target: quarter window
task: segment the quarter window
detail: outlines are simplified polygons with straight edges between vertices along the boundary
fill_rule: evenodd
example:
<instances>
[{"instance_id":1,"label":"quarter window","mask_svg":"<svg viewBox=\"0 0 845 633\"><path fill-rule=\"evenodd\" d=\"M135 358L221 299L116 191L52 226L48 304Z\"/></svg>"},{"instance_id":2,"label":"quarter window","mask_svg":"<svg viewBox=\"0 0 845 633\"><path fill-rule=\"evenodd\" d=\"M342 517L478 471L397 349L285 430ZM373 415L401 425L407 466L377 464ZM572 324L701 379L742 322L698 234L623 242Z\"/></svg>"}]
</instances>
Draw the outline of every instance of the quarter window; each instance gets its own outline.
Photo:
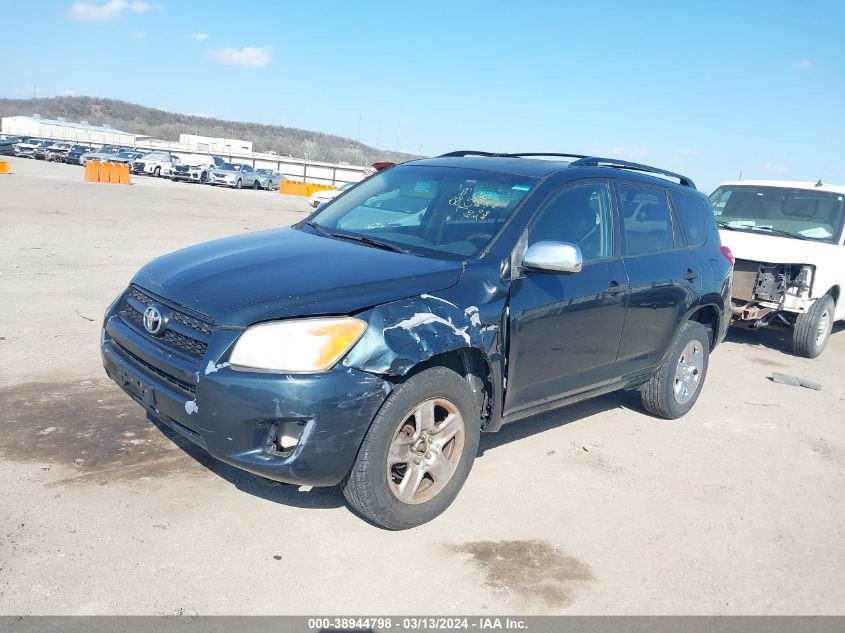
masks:
<instances>
[{"instance_id":1,"label":"quarter window","mask_svg":"<svg viewBox=\"0 0 845 633\"><path fill-rule=\"evenodd\" d=\"M672 198L686 236L687 244L691 246L697 246L703 244L707 239L708 211L706 202L699 196L681 192L672 192Z\"/></svg>"},{"instance_id":2,"label":"quarter window","mask_svg":"<svg viewBox=\"0 0 845 633\"><path fill-rule=\"evenodd\" d=\"M673 230L667 196L664 192L654 189L625 183L619 185L625 237L625 255L637 255L664 251L673 248Z\"/></svg>"},{"instance_id":3,"label":"quarter window","mask_svg":"<svg viewBox=\"0 0 845 633\"><path fill-rule=\"evenodd\" d=\"M612 255L612 217L609 186L603 182L591 182L570 187L554 195L545 206L529 230L528 240L530 244L546 240L575 244L580 248L584 261L600 260Z\"/></svg>"}]
</instances>

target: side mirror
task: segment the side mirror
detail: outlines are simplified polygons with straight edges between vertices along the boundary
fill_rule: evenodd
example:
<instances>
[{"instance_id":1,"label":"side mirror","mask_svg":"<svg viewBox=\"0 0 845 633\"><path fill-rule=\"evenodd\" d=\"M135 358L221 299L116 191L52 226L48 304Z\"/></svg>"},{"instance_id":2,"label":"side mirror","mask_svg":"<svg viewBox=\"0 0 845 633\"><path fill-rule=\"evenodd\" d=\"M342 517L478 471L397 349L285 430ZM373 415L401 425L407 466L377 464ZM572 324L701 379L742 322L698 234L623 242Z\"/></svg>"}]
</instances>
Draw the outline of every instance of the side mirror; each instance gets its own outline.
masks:
<instances>
[{"instance_id":1,"label":"side mirror","mask_svg":"<svg viewBox=\"0 0 845 633\"><path fill-rule=\"evenodd\" d=\"M576 245L570 243L549 241L542 241L529 246L523 258L522 265L528 268L556 272L578 273L582 268L583 260L580 248Z\"/></svg>"}]
</instances>

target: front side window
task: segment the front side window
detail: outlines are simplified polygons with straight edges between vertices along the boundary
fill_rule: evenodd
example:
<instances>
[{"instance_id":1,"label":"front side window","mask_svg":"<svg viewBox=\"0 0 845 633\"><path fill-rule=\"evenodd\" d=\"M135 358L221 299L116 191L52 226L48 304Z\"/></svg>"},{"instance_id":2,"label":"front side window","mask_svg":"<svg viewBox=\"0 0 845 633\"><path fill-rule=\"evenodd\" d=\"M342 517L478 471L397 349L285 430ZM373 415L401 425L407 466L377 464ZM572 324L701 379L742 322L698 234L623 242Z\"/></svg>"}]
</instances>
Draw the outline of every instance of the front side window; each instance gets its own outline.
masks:
<instances>
[{"instance_id":1,"label":"front side window","mask_svg":"<svg viewBox=\"0 0 845 633\"><path fill-rule=\"evenodd\" d=\"M663 191L643 186L626 183L619 183L619 191L623 221L626 255L639 255L669 250L674 247L673 229L667 196Z\"/></svg>"},{"instance_id":2,"label":"front side window","mask_svg":"<svg viewBox=\"0 0 845 633\"><path fill-rule=\"evenodd\" d=\"M590 182L569 187L554 195L543 208L529 230L528 237L528 245L543 241L550 241L570 243L579 246L584 262L602 259L612 255L612 212L609 186L603 182Z\"/></svg>"},{"instance_id":3,"label":"front side window","mask_svg":"<svg viewBox=\"0 0 845 633\"><path fill-rule=\"evenodd\" d=\"M842 230L845 207L845 195L840 193L791 188L748 185L729 185L717 188L710 197L719 227L734 230L769 233L782 236L836 243Z\"/></svg>"},{"instance_id":4,"label":"front side window","mask_svg":"<svg viewBox=\"0 0 845 633\"><path fill-rule=\"evenodd\" d=\"M311 220L328 232L350 233L369 236L419 254L455 259L474 256L486 247L537 181L530 177L469 169L426 166L410 164L379 172L331 202Z\"/></svg>"}]
</instances>

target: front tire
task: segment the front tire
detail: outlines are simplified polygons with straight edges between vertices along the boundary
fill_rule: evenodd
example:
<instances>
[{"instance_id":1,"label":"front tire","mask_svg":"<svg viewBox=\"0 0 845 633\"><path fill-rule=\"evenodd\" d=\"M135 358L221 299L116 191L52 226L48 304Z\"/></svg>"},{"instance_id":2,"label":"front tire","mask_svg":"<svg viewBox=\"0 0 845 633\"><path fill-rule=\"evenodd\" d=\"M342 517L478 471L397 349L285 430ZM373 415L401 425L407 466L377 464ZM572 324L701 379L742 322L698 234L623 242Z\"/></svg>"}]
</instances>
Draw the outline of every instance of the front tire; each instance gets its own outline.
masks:
<instances>
[{"instance_id":1,"label":"front tire","mask_svg":"<svg viewBox=\"0 0 845 633\"><path fill-rule=\"evenodd\" d=\"M799 314L793 331L793 352L797 355L808 358L816 358L822 353L828 343L834 320L835 303L831 295L825 295L814 302L806 313Z\"/></svg>"},{"instance_id":2,"label":"front tire","mask_svg":"<svg viewBox=\"0 0 845 633\"><path fill-rule=\"evenodd\" d=\"M374 524L390 530L408 529L430 521L443 512L452 503L469 475L480 441L480 408L465 378L445 367L434 367L418 373L396 387L374 419L363 441L355 462L343 485L343 493L352 509Z\"/></svg>"},{"instance_id":3,"label":"front tire","mask_svg":"<svg viewBox=\"0 0 845 633\"><path fill-rule=\"evenodd\" d=\"M161 170L160 167L155 167L153 173L154 177L158 178L161 174Z\"/></svg>"},{"instance_id":4,"label":"front tire","mask_svg":"<svg viewBox=\"0 0 845 633\"><path fill-rule=\"evenodd\" d=\"M693 407L701 392L706 376L709 362L710 339L708 330L700 323L688 320L682 327L665 361L647 383L641 387L641 400L644 407L650 414L666 419L676 419L682 417Z\"/></svg>"},{"instance_id":5,"label":"front tire","mask_svg":"<svg viewBox=\"0 0 845 633\"><path fill-rule=\"evenodd\" d=\"M238 180L236 184L236 189L242 189L242 180Z\"/></svg>"}]
</instances>

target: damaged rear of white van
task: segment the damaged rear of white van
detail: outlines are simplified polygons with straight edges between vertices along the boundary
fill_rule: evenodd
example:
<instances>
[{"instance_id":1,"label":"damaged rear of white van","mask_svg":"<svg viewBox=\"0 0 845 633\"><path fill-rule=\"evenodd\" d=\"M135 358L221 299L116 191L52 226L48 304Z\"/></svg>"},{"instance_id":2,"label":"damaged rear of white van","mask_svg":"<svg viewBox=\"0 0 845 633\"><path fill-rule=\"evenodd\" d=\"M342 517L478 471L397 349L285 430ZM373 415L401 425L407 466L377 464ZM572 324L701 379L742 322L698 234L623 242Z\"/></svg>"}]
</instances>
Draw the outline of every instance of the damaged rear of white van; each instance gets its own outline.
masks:
<instances>
[{"instance_id":1,"label":"damaged rear of white van","mask_svg":"<svg viewBox=\"0 0 845 633\"><path fill-rule=\"evenodd\" d=\"M843 220L845 216L845 186L806 182L757 180L725 182L710 195L723 244L729 247L736 259L733 279L732 306L734 322L754 329L773 324L785 325L793 329L793 350L798 355L810 358L819 356L827 344L834 322L845 318L845 301L841 301L841 290L845 284L845 247L843 243Z\"/></svg>"}]
</instances>

